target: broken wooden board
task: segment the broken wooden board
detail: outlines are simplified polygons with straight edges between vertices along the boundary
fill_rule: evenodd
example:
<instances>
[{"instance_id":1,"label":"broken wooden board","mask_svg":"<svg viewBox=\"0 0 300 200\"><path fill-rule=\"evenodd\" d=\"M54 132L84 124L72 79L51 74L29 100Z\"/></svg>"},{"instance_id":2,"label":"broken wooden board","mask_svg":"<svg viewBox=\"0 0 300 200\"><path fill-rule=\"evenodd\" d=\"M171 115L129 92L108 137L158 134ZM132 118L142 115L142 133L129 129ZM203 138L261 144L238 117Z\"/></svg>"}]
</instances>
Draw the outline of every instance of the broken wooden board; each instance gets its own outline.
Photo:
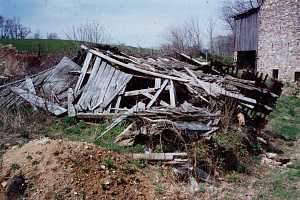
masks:
<instances>
[{"instance_id":1,"label":"broken wooden board","mask_svg":"<svg viewBox=\"0 0 300 200\"><path fill-rule=\"evenodd\" d=\"M130 154L130 157L135 160L141 160L158 161L171 161L177 158L183 158L187 157L187 153L146 153L144 154Z\"/></svg>"},{"instance_id":2,"label":"broken wooden board","mask_svg":"<svg viewBox=\"0 0 300 200\"><path fill-rule=\"evenodd\" d=\"M47 101L46 100L31 93L22 89L16 87L12 87L11 90L15 93L20 96L31 104L35 105L35 106L43 109L52 113L57 116L61 115L67 112L68 111L64 108L55 103Z\"/></svg>"}]
</instances>

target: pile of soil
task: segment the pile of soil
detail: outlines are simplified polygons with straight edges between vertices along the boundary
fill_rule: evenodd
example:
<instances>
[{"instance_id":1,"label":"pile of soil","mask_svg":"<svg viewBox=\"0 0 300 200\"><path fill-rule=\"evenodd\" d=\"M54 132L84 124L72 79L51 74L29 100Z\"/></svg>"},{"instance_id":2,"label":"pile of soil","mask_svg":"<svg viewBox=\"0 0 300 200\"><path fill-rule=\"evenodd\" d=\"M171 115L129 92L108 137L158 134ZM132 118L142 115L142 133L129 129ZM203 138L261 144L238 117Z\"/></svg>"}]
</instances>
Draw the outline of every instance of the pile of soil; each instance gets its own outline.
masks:
<instances>
[{"instance_id":1,"label":"pile of soil","mask_svg":"<svg viewBox=\"0 0 300 200\"><path fill-rule=\"evenodd\" d=\"M92 144L61 140L52 140L45 138L40 140L35 140L28 143L21 147L15 147L9 150L4 154L3 159L2 173L0 176L0 199L11 199L10 194L10 188L19 188L24 191L17 192L17 200L24 197L27 199L190 199L190 198L182 185L172 181L170 174L166 174L166 176L161 176L162 173L168 173L167 169L162 171L150 168L154 166L144 166L140 163L133 161L125 155L112 152L102 149ZM10 185L16 181L16 178L21 179L24 178L26 182L17 187Z\"/></svg>"}]
</instances>

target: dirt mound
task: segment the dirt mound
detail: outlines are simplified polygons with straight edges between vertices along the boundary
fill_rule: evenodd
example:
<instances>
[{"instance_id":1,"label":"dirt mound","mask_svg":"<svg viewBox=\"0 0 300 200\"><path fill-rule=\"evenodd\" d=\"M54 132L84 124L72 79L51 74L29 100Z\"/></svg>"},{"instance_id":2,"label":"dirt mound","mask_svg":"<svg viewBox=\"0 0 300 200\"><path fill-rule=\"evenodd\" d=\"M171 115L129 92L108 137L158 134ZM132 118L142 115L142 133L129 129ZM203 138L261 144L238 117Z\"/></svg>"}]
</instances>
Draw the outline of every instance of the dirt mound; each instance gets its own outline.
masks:
<instances>
[{"instance_id":1,"label":"dirt mound","mask_svg":"<svg viewBox=\"0 0 300 200\"><path fill-rule=\"evenodd\" d=\"M19 198L26 197L29 199L156 199L160 199L164 197L168 199L187 199L187 197L181 194L181 191L176 191L176 187L169 186L165 188L159 188L160 181L168 181L164 179L157 180L152 170L144 166L142 162L132 161L124 155L111 152L101 149L94 145L85 143L57 140L51 140L47 138L33 141L21 147L17 147L13 148L4 154L3 159L2 173L0 179L0 199L6 197L10 182L13 182L14 177L23 175L25 177L27 186L24 194L20 194Z\"/></svg>"}]
</instances>

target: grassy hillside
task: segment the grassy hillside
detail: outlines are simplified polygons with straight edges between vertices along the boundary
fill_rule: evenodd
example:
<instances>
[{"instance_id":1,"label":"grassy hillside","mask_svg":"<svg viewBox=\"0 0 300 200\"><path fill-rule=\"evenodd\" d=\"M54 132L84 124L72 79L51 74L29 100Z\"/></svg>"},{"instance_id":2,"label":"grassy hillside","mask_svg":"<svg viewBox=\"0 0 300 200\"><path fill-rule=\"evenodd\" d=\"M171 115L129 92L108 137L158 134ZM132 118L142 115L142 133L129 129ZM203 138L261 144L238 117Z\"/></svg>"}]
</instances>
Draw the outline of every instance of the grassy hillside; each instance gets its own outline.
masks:
<instances>
[{"instance_id":1,"label":"grassy hillside","mask_svg":"<svg viewBox=\"0 0 300 200\"><path fill-rule=\"evenodd\" d=\"M0 39L0 44L11 44L16 47L18 51L29 52L38 52L40 48L42 53L47 53L67 51L71 49L74 49L78 43L73 41L67 40L58 40L38 39L22 39L18 40L12 39Z\"/></svg>"},{"instance_id":2,"label":"grassy hillside","mask_svg":"<svg viewBox=\"0 0 300 200\"><path fill-rule=\"evenodd\" d=\"M16 47L18 51L27 52L38 52L40 48L42 53L47 53L60 52L74 50L76 51L79 46L80 42L76 42L68 40L59 40L37 39L21 39L17 40L13 39L0 39L0 44L11 44ZM130 54L136 54L134 53L149 55L158 53L158 50L156 50L148 48L142 48L129 46L122 44L120 45L111 45L111 46L119 48L120 50Z\"/></svg>"}]
</instances>

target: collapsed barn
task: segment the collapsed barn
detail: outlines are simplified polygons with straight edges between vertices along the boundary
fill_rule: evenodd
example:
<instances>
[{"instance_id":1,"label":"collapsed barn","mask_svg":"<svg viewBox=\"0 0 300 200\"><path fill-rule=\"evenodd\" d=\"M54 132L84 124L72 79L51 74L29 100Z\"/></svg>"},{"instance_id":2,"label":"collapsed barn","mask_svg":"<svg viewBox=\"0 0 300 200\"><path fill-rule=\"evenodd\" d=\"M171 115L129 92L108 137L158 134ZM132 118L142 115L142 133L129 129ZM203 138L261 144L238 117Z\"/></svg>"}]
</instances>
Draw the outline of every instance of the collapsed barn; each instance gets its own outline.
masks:
<instances>
[{"instance_id":1,"label":"collapsed barn","mask_svg":"<svg viewBox=\"0 0 300 200\"><path fill-rule=\"evenodd\" d=\"M58 116L67 115L87 120L96 119L113 118L112 122L102 133L98 133L97 140L99 140L118 124L125 120L129 119L128 127L114 140L120 145L126 146L141 142L146 145L150 153L160 142L185 144L203 137L208 138L219 130L232 126L232 121L238 121L240 126L251 125L256 125L264 121L265 116L272 111L281 92L282 84L274 80L270 86L266 85L267 77L262 74L251 75L246 73L242 74L243 79L235 78L236 72L231 66L224 66L216 62L203 62L178 52L176 57L169 57L143 58L135 56L131 56L117 50L103 50L82 45L80 53L73 61L65 57L54 67L27 78L15 82L0 86L0 108L7 109L21 105L25 102L29 103L32 107L44 109ZM179 145L178 150L182 150Z\"/></svg>"}]
</instances>

